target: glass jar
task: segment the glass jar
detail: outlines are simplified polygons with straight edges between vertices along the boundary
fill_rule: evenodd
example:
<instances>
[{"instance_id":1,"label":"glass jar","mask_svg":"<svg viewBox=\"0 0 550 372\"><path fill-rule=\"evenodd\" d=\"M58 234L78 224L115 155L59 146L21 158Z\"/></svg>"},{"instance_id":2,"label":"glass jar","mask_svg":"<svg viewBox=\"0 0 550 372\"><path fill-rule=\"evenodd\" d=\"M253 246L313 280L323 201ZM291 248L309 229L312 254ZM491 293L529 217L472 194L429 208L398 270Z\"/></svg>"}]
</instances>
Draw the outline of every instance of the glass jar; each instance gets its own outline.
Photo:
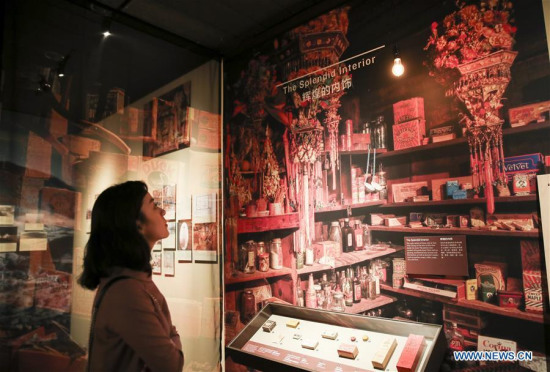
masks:
<instances>
[{"instance_id":1,"label":"glass jar","mask_svg":"<svg viewBox=\"0 0 550 372\"><path fill-rule=\"evenodd\" d=\"M386 123L383 115L380 115L375 119L374 126L375 148L383 149L387 147L387 125Z\"/></svg>"},{"instance_id":2,"label":"glass jar","mask_svg":"<svg viewBox=\"0 0 550 372\"><path fill-rule=\"evenodd\" d=\"M270 253L270 259L271 263L270 264L272 269L282 269L283 267L283 260L282 243L280 238L277 238L272 240L271 244Z\"/></svg>"},{"instance_id":3,"label":"glass jar","mask_svg":"<svg viewBox=\"0 0 550 372\"><path fill-rule=\"evenodd\" d=\"M255 298L252 290L245 290L242 296L241 301L241 320L243 324L246 324L255 316L256 312Z\"/></svg>"},{"instance_id":4,"label":"glass jar","mask_svg":"<svg viewBox=\"0 0 550 372\"><path fill-rule=\"evenodd\" d=\"M248 259L248 255L247 248L246 244L242 244L239 246L238 259L238 270L244 272L247 265Z\"/></svg>"},{"instance_id":5,"label":"glass jar","mask_svg":"<svg viewBox=\"0 0 550 372\"><path fill-rule=\"evenodd\" d=\"M245 244L247 251L247 262L245 266L244 271L245 273L250 274L254 273L256 270L256 244L253 240L249 240Z\"/></svg>"},{"instance_id":6,"label":"glass jar","mask_svg":"<svg viewBox=\"0 0 550 372\"><path fill-rule=\"evenodd\" d=\"M258 270L262 272L267 272L269 269L270 264L269 253L265 252L258 255Z\"/></svg>"},{"instance_id":7,"label":"glass jar","mask_svg":"<svg viewBox=\"0 0 550 372\"><path fill-rule=\"evenodd\" d=\"M371 250L372 241L372 237L370 229L368 224L365 223L363 226L363 241L364 249L367 250Z\"/></svg>"},{"instance_id":8,"label":"glass jar","mask_svg":"<svg viewBox=\"0 0 550 372\"><path fill-rule=\"evenodd\" d=\"M316 300L317 308L324 308L325 304L325 294L323 290L322 289L321 285L317 284L313 286L314 287L316 295Z\"/></svg>"},{"instance_id":9,"label":"glass jar","mask_svg":"<svg viewBox=\"0 0 550 372\"><path fill-rule=\"evenodd\" d=\"M339 246L340 254L343 250L343 245L342 234L339 222L337 221L333 221L332 223L331 221L331 226L329 232L329 240L339 243Z\"/></svg>"},{"instance_id":10,"label":"glass jar","mask_svg":"<svg viewBox=\"0 0 550 372\"><path fill-rule=\"evenodd\" d=\"M333 294L331 306L330 310L332 311L339 312L344 312L345 310L345 306L343 293L339 291L335 291L337 292L333 292Z\"/></svg>"}]
</instances>

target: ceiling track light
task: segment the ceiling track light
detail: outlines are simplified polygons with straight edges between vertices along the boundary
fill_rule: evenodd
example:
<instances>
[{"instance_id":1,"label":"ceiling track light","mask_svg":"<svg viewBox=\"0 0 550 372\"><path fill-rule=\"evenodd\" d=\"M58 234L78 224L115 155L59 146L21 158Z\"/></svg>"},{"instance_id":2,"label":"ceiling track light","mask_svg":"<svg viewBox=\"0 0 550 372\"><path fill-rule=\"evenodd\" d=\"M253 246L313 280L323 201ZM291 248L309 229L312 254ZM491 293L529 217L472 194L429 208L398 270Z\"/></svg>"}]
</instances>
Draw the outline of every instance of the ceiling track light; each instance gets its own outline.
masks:
<instances>
[{"instance_id":1,"label":"ceiling track light","mask_svg":"<svg viewBox=\"0 0 550 372\"><path fill-rule=\"evenodd\" d=\"M400 54L398 47L394 44L393 52L394 56L394 60L392 68L392 72L394 76L399 77L403 75L405 69L401 59Z\"/></svg>"}]
</instances>

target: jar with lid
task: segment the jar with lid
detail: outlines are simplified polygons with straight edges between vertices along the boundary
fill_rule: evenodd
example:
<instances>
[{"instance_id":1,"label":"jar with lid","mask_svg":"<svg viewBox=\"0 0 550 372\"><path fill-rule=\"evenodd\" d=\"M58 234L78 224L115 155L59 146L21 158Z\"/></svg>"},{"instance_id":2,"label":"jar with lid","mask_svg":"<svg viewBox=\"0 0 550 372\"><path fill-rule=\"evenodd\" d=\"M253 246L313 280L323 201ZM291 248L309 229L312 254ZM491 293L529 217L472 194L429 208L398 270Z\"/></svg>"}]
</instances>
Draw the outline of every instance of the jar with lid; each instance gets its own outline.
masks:
<instances>
[{"instance_id":1,"label":"jar with lid","mask_svg":"<svg viewBox=\"0 0 550 372\"><path fill-rule=\"evenodd\" d=\"M305 265L310 266L314 264L314 254L313 247L312 245L308 245L305 250Z\"/></svg>"},{"instance_id":2,"label":"jar with lid","mask_svg":"<svg viewBox=\"0 0 550 372\"><path fill-rule=\"evenodd\" d=\"M252 290L245 290L242 296L241 301L241 308L240 310L241 320L243 324L247 324L255 315L256 312L255 297Z\"/></svg>"},{"instance_id":3,"label":"jar with lid","mask_svg":"<svg viewBox=\"0 0 550 372\"><path fill-rule=\"evenodd\" d=\"M283 258L282 243L280 238L274 238L271 243L270 254L271 268L274 269L282 269L283 267Z\"/></svg>"},{"instance_id":4,"label":"jar with lid","mask_svg":"<svg viewBox=\"0 0 550 372\"><path fill-rule=\"evenodd\" d=\"M343 293L339 291L334 291L333 294L331 306L330 310L332 311L339 312L344 312L345 310L345 306Z\"/></svg>"},{"instance_id":5,"label":"jar with lid","mask_svg":"<svg viewBox=\"0 0 550 372\"><path fill-rule=\"evenodd\" d=\"M388 147L387 146L387 125L386 123L383 115L379 115L375 120L374 123L374 127L375 147L381 149Z\"/></svg>"},{"instance_id":6,"label":"jar with lid","mask_svg":"<svg viewBox=\"0 0 550 372\"><path fill-rule=\"evenodd\" d=\"M337 221L333 221L332 223L331 221L331 226L329 232L329 240L339 243L339 248L340 254L343 250L343 243L342 234L339 222Z\"/></svg>"},{"instance_id":7,"label":"jar with lid","mask_svg":"<svg viewBox=\"0 0 550 372\"><path fill-rule=\"evenodd\" d=\"M256 244L253 240L249 240L245 244L247 251L247 262L244 268L244 273L249 274L254 273L256 270L256 260L257 256L256 249Z\"/></svg>"}]
</instances>

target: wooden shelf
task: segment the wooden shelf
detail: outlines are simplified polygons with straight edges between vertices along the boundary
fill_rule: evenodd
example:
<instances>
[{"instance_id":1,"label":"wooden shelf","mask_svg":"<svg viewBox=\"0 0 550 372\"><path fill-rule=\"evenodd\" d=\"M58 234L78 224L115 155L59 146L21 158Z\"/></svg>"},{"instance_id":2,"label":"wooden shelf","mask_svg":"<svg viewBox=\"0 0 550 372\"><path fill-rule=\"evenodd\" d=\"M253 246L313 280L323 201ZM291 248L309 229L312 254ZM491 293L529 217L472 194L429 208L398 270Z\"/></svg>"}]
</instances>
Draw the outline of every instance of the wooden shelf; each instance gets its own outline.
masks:
<instances>
[{"instance_id":1,"label":"wooden shelf","mask_svg":"<svg viewBox=\"0 0 550 372\"><path fill-rule=\"evenodd\" d=\"M521 319L533 322L541 323L545 323L544 315L526 312L516 309L503 308L495 305L476 300L464 300L454 301L438 295L412 290L414 289L400 288L394 288L387 284L381 284L381 289L388 292L396 293L414 297L421 298L462 307L481 311L508 317Z\"/></svg>"},{"instance_id":2,"label":"wooden shelf","mask_svg":"<svg viewBox=\"0 0 550 372\"><path fill-rule=\"evenodd\" d=\"M371 247L383 247L383 249L377 250L367 250L345 253L335 259L335 269L356 264L365 261L384 256L403 250L404 248L400 246L396 247L386 247L379 245L374 245ZM298 270L296 270L298 275L302 275L322 271L333 269L331 265L315 263L314 265L304 267Z\"/></svg>"},{"instance_id":3,"label":"wooden shelf","mask_svg":"<svg viewBox=\"0 0 550 372\"><path fill-rule=\"evenodd\" d=\"M375 200L377 201L373 201L362 203L347 205L340 205L328 207L317 209L316 208L315 213L322 213L338 211L343 211L347 209L349 207L353 209L368 207L374 206L378 206L386 204L386 200Z\"/></svg>"},{"instance_id":4,"label":"wooden shelf","mask_svg":"<svg viewBox=\"0 0 550 372\"><path fill-rule=\"evenodd\" d=\"M455 200L451 199L447 200L434 200L422 202L409 202L389 203L381 204L380 208L403 208L423 206L439 206L458 205L481 204L486 204L486 198L473 198L471 199L461 199ZM495 200L496 203L506 203L529 202L537 200L537 194L531 194L530 195L518 196L500 197L496 197Z\"/></svg>"},{"instance_id":5,"label":"wooden shelf","mask_svg":"<svg viewBox=\"0 0 550 372\"><path fill-rule=\"evenodd\" d=\"M464 235L487 236L518 237L517 238L539 238L539 231L537 228L530 231L517 231L495 230L483 230L468 228L432 228L424 227L420 228L398 227L376 226L371 226L370 231L378 231L397 232L419 234L450 235Z\"/></svg>"},{"instance_id":6,"label":"wooden shelf","mask_svg":"<svg viewBox=\"0 0 550 372\"><path fill-rule=\"evenodd\" d=\"M290 268L283 267L283 268L278 270L270 269L266 272L261 272L257 270L255 273L249 274L244 273L240 271L236 271L236 275L227 277L225 279L225 285L232 285L232 284L248 282L257 280L261 280L269 278L273 278L287 275L291 275L292 271Z\"/></svg>"},{"instance_id":7,"label":"wooden shelf","mask_svg":"<svg viewBox=\"0 0 550 372\"><path fill-rule=\"evenodd\" d=\"M442 148L466 144L467 142L465 137L459 138L447 141L441 142L399 150L382 153L378 156L379 159L383 159L393 157L405 156L411 154L420 152L431 151ZM508 136L550 129L550 121L546 121L543 123L536 123L514 128L508 128L503 130L503 136ZM366 154L366 151L361 152Z\"/></svg>"},{"instance_id":8,"label":"wooden shelf","mask_svg":"<svg viewBox=\"0 0 550 372\"><path fill-rule=\"evenodd\" d=\"M244 233L253 233L270 231L274 230L291 229L295 229L299 227L299 218L298 213L292 213L290 214L285 214L272 216L258 217L239 217L237 224L237 231L239 234Z\"/></svg>"},{"instance_id":9,"label":"wooden shelf","mask_svg":"<svg viewBox=\"0 0 550 372\"><path fill-rule=\"evenodd\" d=\"M384 295L381 295L374 299L361 299L361 302L354 304L350 307L345 306L345 313L351 313L356 314L371 310L394 302L397 300L395 298Z\"/></svg>"}]
</instances>

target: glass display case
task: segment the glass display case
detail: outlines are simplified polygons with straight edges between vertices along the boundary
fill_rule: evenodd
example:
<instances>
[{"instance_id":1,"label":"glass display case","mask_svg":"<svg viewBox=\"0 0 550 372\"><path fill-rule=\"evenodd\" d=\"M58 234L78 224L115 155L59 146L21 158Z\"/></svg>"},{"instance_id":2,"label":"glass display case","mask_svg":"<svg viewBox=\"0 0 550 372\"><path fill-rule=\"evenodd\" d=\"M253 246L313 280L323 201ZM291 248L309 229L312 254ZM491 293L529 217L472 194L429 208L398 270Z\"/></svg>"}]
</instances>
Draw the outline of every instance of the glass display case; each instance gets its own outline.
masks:
<instances>
[{"instance_id":1,"label":"glass display case","mask_svg":"<svg viewBox=\"0 0 550 372\"><path fill-rule=\"evenodd\" d=\"M340 371L352 369L356 371L397 370L398 366L400 370L421 371L429 371L438 370L445 355L446 345L442 326L438 325L379 318L375 318L315 309L302 308L280 304L270 303L264 307L226 347L226 352L234 361L262 371Z\"/></svg>"}]
</instances>

